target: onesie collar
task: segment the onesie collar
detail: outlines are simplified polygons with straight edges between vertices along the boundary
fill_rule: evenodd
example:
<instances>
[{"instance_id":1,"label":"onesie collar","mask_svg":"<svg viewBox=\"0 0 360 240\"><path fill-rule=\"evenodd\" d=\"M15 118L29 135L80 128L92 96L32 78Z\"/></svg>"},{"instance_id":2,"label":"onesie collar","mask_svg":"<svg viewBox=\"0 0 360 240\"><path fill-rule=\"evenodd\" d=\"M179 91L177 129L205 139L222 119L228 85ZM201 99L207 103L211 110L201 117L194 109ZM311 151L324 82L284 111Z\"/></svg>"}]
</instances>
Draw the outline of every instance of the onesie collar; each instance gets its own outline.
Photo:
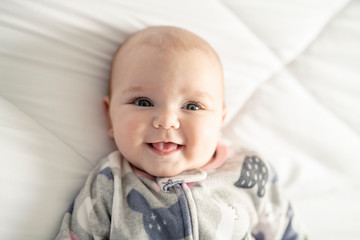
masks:
<instances>
[{"instance_id":1,"label":"onesie collar","mask_svg":"<svg viewBox=\"0 0 360 240\"><path fill-rule=\"evenodd\" d=\"M219 144L216 149L213 159L207 164L201 168L185 171L176 176L172 177L157 177L156 180L157 183L164 192L166 192L172 187L178 184L190 183L194 183L202 181L206 179L207 175L207 171L209 171L220 167L231 154L230 148L227 146Z\"/></svg>"},{"instance_id":2,"label":"onesie collar","mask_svg":"<svg viewBox=\"0 0 360 240\"><path fill-rule=\"evenodd\" d=\"M207 176L207 174L204 170L200 169L195 169L191 170L185 171L176 176L172 177L157 177L156 180L157 183L164 192L166 192L172 187L178 184L188 183L199 182L205 180Z\"/></svg>"}]
</instances>

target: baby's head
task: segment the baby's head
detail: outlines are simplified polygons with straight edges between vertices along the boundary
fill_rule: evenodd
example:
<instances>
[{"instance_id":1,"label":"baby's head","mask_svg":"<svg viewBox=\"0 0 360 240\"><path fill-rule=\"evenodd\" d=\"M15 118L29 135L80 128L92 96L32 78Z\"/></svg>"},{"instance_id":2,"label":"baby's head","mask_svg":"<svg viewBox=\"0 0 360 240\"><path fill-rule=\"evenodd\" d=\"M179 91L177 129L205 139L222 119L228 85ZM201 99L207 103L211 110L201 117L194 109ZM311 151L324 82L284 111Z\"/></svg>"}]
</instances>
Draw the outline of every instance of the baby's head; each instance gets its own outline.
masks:
<instances>
[{"instance_id":1,"label":"baby's head","mask_svg":"<svg viewBox=\"0 0 360 240\"><path fill-rule=\"evenodd\" d=\"M194 34L186 30L173 27L152 27L138 32L130 37L119 49L113 58L110 83L109 95L103 99L108 122L109 136L113 138L120 152L134 166L145 171L154 176L168 177L177 175L183 171L202 167L211 162L220 137L220 129L226 114L224 102L223 71L218 55L206 41Z\"/></svg>"}]
</instances>

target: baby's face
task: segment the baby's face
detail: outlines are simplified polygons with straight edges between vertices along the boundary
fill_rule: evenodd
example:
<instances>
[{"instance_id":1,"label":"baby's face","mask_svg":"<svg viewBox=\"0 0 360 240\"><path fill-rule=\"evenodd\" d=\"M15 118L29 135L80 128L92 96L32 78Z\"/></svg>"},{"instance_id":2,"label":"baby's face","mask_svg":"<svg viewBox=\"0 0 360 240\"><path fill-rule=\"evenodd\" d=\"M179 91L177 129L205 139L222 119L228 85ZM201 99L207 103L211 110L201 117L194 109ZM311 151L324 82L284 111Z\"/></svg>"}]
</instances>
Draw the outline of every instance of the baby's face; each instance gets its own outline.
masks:
<instances>
[{"instance_id":1,"label":"baby's face","mask_svg":"<svg viewBox=\"0 0 360 240\"><path fill-rule=\"evenodd\" d=\"M201 50L196 49L188 50L180 50L175 53L160 50L155 47L143 45L133 49L114 65L111 100L107 97L104 101L108 112L109 126L114 131L109 131L110 136L114 138L118 149L129 162L152 175L165 177L174 176L183 171L201 167L211 161L219 138L220 129L225 116L223 100L222 71L219 62L213 57Z\"/></svg>"}]
</instances>

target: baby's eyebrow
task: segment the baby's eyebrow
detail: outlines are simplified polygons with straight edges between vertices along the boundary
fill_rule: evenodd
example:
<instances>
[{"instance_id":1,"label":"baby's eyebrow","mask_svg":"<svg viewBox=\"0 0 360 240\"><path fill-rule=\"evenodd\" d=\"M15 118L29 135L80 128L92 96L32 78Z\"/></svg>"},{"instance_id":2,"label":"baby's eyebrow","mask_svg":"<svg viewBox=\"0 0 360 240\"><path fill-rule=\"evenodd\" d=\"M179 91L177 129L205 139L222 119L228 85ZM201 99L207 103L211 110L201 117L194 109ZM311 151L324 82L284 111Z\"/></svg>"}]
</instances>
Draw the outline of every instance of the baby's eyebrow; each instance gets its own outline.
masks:
<instances>
[{"instance_id":1,"label":"baby's eyebrow","mask_svg":"<svg viewBox=\"0 0 360 240\"><path fill-rule=\"evenodd\" d=\"M122 91L122 94L127 94L142 93L149 89L144 86L132 86L128 88L127 88ZM213 101L215 100L213 96L207 92L205 91L198 90L191 93L192 96L196 96L198 98L207 99ZM183 90L182 92L184 95L188 95L187 90Z\"/></svg>"},{"instance_id":2,"label":"baby's eyebrow","mask_svg":"<svg viewBox=\"0 0 360 240\"><path fill-rule=\"evenodd\" d=\"M125 93L133 93L142 92L146 89L142 86L133 86L128 88L127 88L122 91L123 95Z\"/></svg>"},{"instance_id":3,"label":"baby's eyebrow","mask_svg":"<svg viewBox=\"0 0 360 240\"><path fill-rule=\"evenodd\" d=\"M195 90L194 95L199 97L202 98L206 98L210 100L214 100L214 97L210 94L207 92L202 91L198 90L200 91L196 91Z\"/></svg>"}]
</instances>

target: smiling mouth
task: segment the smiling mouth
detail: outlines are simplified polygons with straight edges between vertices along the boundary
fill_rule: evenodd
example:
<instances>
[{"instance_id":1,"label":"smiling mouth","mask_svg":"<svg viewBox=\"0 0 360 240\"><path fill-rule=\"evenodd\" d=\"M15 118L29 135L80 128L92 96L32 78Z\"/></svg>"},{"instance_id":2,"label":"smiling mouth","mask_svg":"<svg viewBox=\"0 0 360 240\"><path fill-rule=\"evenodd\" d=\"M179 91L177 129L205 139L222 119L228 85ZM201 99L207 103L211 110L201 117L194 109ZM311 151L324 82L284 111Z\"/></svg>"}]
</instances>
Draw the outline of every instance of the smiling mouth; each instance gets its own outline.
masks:
<instances>
[{"instance_id":1,"label":"smiling mouth","mask_svg":"<svg viewBox=\"0 0 360 240\"><path fill-rule=\"evenodd\" d=\"M155 143L149 143L147 144L151 150L158 154L163 156L168 155L170 155L180 150L183 146L172 142L157 142Z\"/></svg>"}]
</instances>

